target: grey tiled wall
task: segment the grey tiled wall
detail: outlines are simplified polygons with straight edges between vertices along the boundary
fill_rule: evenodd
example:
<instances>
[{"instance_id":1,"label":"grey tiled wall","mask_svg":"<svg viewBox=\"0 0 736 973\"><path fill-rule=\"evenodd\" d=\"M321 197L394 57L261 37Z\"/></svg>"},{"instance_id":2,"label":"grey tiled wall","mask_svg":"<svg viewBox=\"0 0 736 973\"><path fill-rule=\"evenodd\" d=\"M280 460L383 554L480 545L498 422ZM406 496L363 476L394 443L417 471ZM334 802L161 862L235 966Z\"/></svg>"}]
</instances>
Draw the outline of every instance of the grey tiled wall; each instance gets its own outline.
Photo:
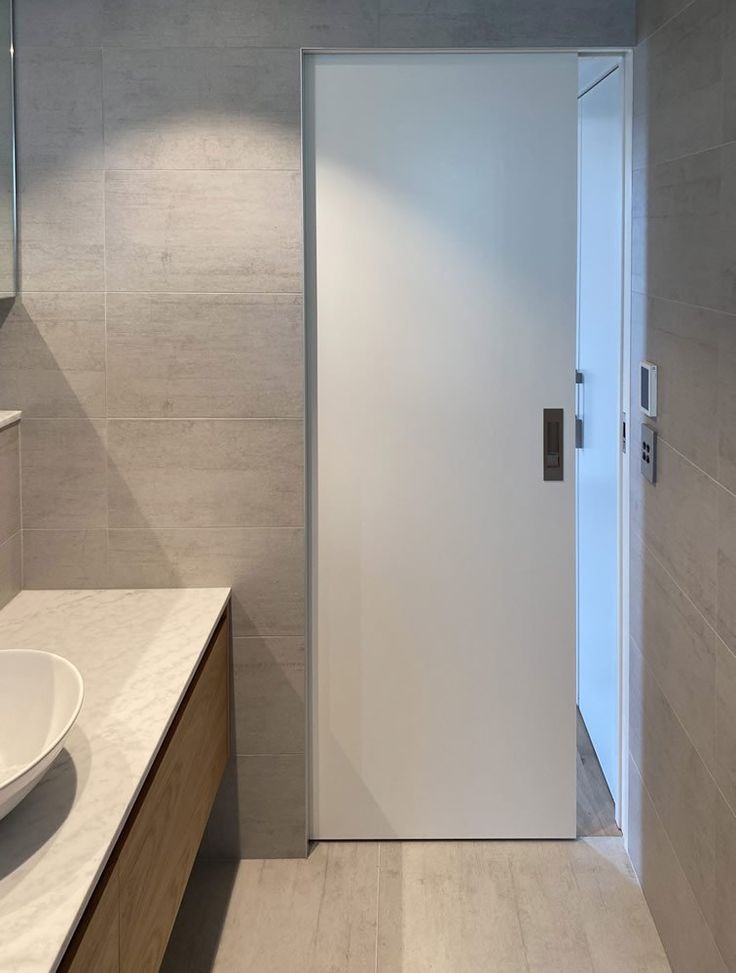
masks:
<instances>
[{"instance_id":1,"label":"grey tiled wall","mask_svg":"<svg viewBox=\"0 0 736 973\"><path fill-rule=\"evenodd\" d=\"M212 853L299 857L306 849L305 745L302 258L299 93L300 47L626 45L634 40L633 0L151 0L16 0L22 296L0 329L0 384L24 418L23 475L25 578L27 587L231 584L234 589L236 754L207 838Z\"/></svg>"},{"instance_id":2,"label":"grey tiled wall","mask_svg":"<svg viewBox=\"0 0 736 973\"><path fill-rule=\"evenodd\" d=\"M646 356L660 365L659 482L653 487L632 470L632 610L630 746L631 794L629 835L633 860L675 973L736 971L736 155L736 3L730 0L639 0L639 44L635 53L635 163L633 364Z\"/></svg>"},{"instance_id":3,"label":"grey tiled wall","mask_svg":"<svg viewBox=\"0 0 736 973\"><path fill-rule=\"evenodd\" d=\"M19 426L17 422L14 425L0 429L0 609L20 591L22 570L21 559L21 520L20 487Z\"/></svg>"}]
</instances>

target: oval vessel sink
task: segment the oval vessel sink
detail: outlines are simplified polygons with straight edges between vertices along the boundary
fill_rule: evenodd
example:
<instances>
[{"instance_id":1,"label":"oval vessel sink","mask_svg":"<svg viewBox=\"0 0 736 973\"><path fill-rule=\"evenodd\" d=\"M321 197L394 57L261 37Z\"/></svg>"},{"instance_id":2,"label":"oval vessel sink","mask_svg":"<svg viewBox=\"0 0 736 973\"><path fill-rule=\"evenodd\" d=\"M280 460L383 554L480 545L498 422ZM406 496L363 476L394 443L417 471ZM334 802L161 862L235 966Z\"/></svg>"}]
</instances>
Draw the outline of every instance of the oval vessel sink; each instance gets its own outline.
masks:
<instances>
[{"instance_id":1,"label":"oval vessel sink","mask_svg":"<svg viewBox=\"0 0 736 973\"><path fill-rule=\"evenodd\" d=\"M56 758L79 713L83 698L83 681L78 669L68 661L54 654L36 650L2 650L0 654L0 820L9 813L37 784Z\"/></svg>"}]
</instances>

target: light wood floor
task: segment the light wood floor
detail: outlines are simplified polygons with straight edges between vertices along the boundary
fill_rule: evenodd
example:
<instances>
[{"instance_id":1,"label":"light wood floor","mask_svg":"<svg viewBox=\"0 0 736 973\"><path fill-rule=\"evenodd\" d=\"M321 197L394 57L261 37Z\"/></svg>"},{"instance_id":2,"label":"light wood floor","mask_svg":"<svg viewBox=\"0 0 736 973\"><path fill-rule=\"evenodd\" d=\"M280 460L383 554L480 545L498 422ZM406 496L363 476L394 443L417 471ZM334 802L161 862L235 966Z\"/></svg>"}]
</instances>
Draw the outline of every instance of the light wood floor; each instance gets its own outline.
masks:
<instances>
[{"instance_id":1,"label":"light wood floor","mask_svg":"<svg viewBox=\"0 0 736 973\"><path fill-rule=\"evenodd\" d=\"M578 713L578 835L577 842L353 842L319 843L306 861L249 861L237 863L197 863L163 966L164 973L486 973L669 973L670 969L616 825L613 803L583 722Z\"/></svg>"}]
</instances>

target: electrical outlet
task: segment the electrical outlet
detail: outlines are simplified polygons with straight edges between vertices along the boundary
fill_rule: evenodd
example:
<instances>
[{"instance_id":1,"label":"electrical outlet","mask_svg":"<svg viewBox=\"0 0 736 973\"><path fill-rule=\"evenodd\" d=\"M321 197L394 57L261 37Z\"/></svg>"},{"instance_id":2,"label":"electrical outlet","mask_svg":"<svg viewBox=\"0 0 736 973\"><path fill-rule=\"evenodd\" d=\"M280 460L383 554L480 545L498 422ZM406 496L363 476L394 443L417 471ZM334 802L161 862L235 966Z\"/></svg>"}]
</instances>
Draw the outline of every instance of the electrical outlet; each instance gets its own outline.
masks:
<instances>
[{"instance_id":1,"label":"electrical outlet","mask_svg":"<svg viewBox=\"0 0 736 973\"><path fill-rule=\"evenodd\" d=\"M646 424L641 424L641 474L652 484L656 483L657 471L657 433L655 429Z\"/></svg>"}]
</instances>

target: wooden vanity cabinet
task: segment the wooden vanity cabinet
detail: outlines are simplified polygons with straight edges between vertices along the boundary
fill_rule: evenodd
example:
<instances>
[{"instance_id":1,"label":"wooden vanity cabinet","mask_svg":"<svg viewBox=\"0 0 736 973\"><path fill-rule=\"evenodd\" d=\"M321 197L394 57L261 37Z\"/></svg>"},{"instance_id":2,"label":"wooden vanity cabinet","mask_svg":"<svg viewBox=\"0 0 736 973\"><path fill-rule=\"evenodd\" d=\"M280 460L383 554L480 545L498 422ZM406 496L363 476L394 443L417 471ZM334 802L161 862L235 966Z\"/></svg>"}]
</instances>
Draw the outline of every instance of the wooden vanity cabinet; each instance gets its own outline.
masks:
<instances>
[{"instance_id":1,"label":"wooden vanity cabinet","mask_svg":"<svg viewBox=\"0 0 736 973\"><path fill-rule=\"evenodd\" d=\"M154 973L159 969L202 836L229 754L229 612L225 613L213 636L143 786L112 855L59 968L66 973Z\"/></svg>"}]
</instances>

